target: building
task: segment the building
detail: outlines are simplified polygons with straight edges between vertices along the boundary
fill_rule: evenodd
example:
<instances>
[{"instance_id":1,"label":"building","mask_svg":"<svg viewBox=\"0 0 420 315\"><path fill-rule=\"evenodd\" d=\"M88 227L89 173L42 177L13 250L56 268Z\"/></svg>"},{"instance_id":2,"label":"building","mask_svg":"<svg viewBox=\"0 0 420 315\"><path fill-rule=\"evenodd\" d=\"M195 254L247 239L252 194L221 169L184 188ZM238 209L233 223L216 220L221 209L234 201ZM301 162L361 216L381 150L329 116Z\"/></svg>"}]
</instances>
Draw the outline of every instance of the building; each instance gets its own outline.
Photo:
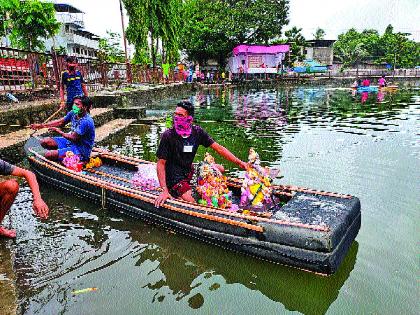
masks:
<instances>
[{"instance_id":1,"label":"building","mask_svg":"<svg viewBox=\"0 0 420 315\"><path fill-rule=\"evenodd\" d=\"M318 62L322 65L333 65L334 54L333 53L333 45L335 42L335 40L306 40L307 45L304 51L306 61L307 60L314 60Z\"/></svg>"},{"instance_id":2,"label":"building","mask_svg":"<svg viewBox=\"0 0 420 315\"><path fill-rule=\"evenodd\" d=\"M96 58L99 47L99 37L96 35L84 29L84 20L83 22L84 12L71 5L64 3L54 3L54 7L56 11L56 19L62 24L58 34L52 39L47 39L45 45L47 51L50 51L53 44L57 49L61 47L64 48L67 54L79 57L92 58Z\"/></svg>"},{"instance_id":3,"label":"building","mask_svg":"<svg viewBox=\"0 0 420 315\"><path fill-rule=\"evenodd\" d=\"M274 45L270 46L250 45L238 45L233 50L232 55L229 59L229 68L232 73L258 74L273 73L278 73L284 59L289 51L290 45Z\"/></svg>"}]
</instances>

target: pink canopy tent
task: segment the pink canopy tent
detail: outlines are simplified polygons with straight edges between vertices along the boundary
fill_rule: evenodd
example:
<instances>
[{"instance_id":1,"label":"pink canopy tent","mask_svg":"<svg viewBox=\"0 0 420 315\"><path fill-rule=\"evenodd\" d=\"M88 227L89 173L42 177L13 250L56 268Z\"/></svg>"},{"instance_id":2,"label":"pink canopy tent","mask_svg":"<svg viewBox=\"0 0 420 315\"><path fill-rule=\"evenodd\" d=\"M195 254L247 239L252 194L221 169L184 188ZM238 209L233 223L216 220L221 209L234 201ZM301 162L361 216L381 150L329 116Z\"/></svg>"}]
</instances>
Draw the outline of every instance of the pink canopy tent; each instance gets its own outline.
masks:
<instances>
[{"instance_id":1,"label":"pink canopy tent","mask_svg":"<svg viewBox=\"0 0 420 315\"><path fill-rule=\"evenodd\" d=\"M237 45L233 50L233 55L246 54L274 54L285 53L289 52L289 45L275 45L271 46L251 45Z\"/></svg>"},{"instance_id":2,"label":"pink canopy tent","mask_svg":"<svg viewBox=\"0 0 420 315\"><path fill-rule=\"evenodd\" d=\"M233 50L232 56L229 60L229 70L233 73L277 73L287 52L289 52L289 45L274 45L270 46L254 45L238 45Z\"/></svg>"}]
</instances>

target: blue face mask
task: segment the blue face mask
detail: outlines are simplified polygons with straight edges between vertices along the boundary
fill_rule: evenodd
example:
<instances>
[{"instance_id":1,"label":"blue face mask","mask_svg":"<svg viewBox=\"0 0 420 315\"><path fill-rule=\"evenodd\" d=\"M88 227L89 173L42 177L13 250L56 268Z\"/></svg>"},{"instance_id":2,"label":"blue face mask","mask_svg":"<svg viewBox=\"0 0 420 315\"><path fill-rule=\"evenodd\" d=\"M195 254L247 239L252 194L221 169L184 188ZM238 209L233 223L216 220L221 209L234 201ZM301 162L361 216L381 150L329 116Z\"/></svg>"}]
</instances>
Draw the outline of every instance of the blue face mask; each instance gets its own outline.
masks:
<instances>
[{"instance_id":1,"label":"blue face mask","mask_svg":"<svg viewBox=\"0 0 420 315\"><path fill-rule=\"evenodd\" d=\"M81 111L80 108L75 105L73 105L72 108L72 112L76 115L78 115L80 112Z\"/></svg>"}]
</instances>

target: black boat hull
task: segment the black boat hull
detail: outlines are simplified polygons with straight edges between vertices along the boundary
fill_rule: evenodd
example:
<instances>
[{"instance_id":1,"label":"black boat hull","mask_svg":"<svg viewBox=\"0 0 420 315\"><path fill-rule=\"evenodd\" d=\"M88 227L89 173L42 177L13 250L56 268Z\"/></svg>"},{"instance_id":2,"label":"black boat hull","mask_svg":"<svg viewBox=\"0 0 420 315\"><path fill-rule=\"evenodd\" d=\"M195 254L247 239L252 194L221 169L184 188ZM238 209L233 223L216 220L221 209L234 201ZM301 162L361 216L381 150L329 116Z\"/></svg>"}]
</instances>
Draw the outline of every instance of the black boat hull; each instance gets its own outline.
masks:
<instances>
[{"instance_id":1,"label":"black boat hull","mask_svg":"<svg viewBox=\"0 0 420 315\"><path fill-rule=\"evenodd\" d=\"M47 167L35 159L30 159L31 166L35 172L39 180L60 190L68 192L72 195L87 199L108 209L112 209L154 224L162 226L205 242L220 246L227 249L257 257L266 260L285 265L323 274L331 274L335 272L348 251L358 232L361 224L360 203L356 197L354 207L358 207L358 212L346 226L341 238L331 251L324 251L314 250L267 241L263 233L232 225L200 218L163 208L156 209L153 204L143 200L130 198L126 195L90 184L78 178L68 176L64 173L57 172L53 169Z\"/></svg>"}]
</instances>

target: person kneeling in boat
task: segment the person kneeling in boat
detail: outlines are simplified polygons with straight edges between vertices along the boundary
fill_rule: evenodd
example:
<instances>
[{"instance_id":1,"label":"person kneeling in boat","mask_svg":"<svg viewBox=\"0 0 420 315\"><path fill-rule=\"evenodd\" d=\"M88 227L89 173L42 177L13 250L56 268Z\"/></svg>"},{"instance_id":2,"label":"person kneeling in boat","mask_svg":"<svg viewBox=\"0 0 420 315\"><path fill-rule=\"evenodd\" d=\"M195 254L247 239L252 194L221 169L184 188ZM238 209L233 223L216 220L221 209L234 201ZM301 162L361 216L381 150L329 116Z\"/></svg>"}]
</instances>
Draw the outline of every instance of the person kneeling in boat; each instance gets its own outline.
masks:
<instances>
[{"instance_id":1,"label":"person kneeling in boat","mask_svg":"<svg viewBox=\"0 0 420 315\"><path fill-rule=\"evenodd\" d=\"M201 127L192 124L194 113L194 106L189 102L183 101L178 103L174 113L174 127L167 130L162 134L157 153L157 174L160 185L163 190L155 201L155 206L159 207L169 198L178 198L190 202L195 202L192 194L192 190L190 182L193 176L193 161L199 146L210 147L223 157L244 169L247 169L247 163L243 162L224 147L213 140Z\"/></svg>"},{"instance_id":2,"label":"person kneeling in boat","mask_svg":"<svg viewBox=\"0 0 420 315\"><path fill-rule=\"evenodd\" d=\"M74 99L72 109L65 117L45 124L34 124L30 127L34 129L49 128L50 131L56 132L62 136L58 137L49 137L41 140L41 146L48 151L42 152L45 157L51 160L61 160L66 156L66 152L70 151L79 156L81 162L85 162L89 161L90 155L94 144L95 136L95 128L93 119L89 114L92 104L92 100L85 96L79 96ZM67 134L57 127L63 127L71 121L71 131Z\"/></svg>"},{"instance_id":3,"label":"person kneeling in boat","mask_svg":"<svg viewBox=\"0 0 420 315\"><path fill-rule=\"evenodd\" d=\"M14 166L0 159L0 175L9 176L9 175L18 177L25 178L31 189L33 196L33 209L36 215L44 219L48 217L49 208L48 207L41 197L37 180L35 176L31 171ZM11 207L19 191L19 185L17 181L13 179L11 179L0 182L0 224ZM10 230L0 226L0 236L11 238L16 238L16 230Z\"/></svg>"}]
</instances>

